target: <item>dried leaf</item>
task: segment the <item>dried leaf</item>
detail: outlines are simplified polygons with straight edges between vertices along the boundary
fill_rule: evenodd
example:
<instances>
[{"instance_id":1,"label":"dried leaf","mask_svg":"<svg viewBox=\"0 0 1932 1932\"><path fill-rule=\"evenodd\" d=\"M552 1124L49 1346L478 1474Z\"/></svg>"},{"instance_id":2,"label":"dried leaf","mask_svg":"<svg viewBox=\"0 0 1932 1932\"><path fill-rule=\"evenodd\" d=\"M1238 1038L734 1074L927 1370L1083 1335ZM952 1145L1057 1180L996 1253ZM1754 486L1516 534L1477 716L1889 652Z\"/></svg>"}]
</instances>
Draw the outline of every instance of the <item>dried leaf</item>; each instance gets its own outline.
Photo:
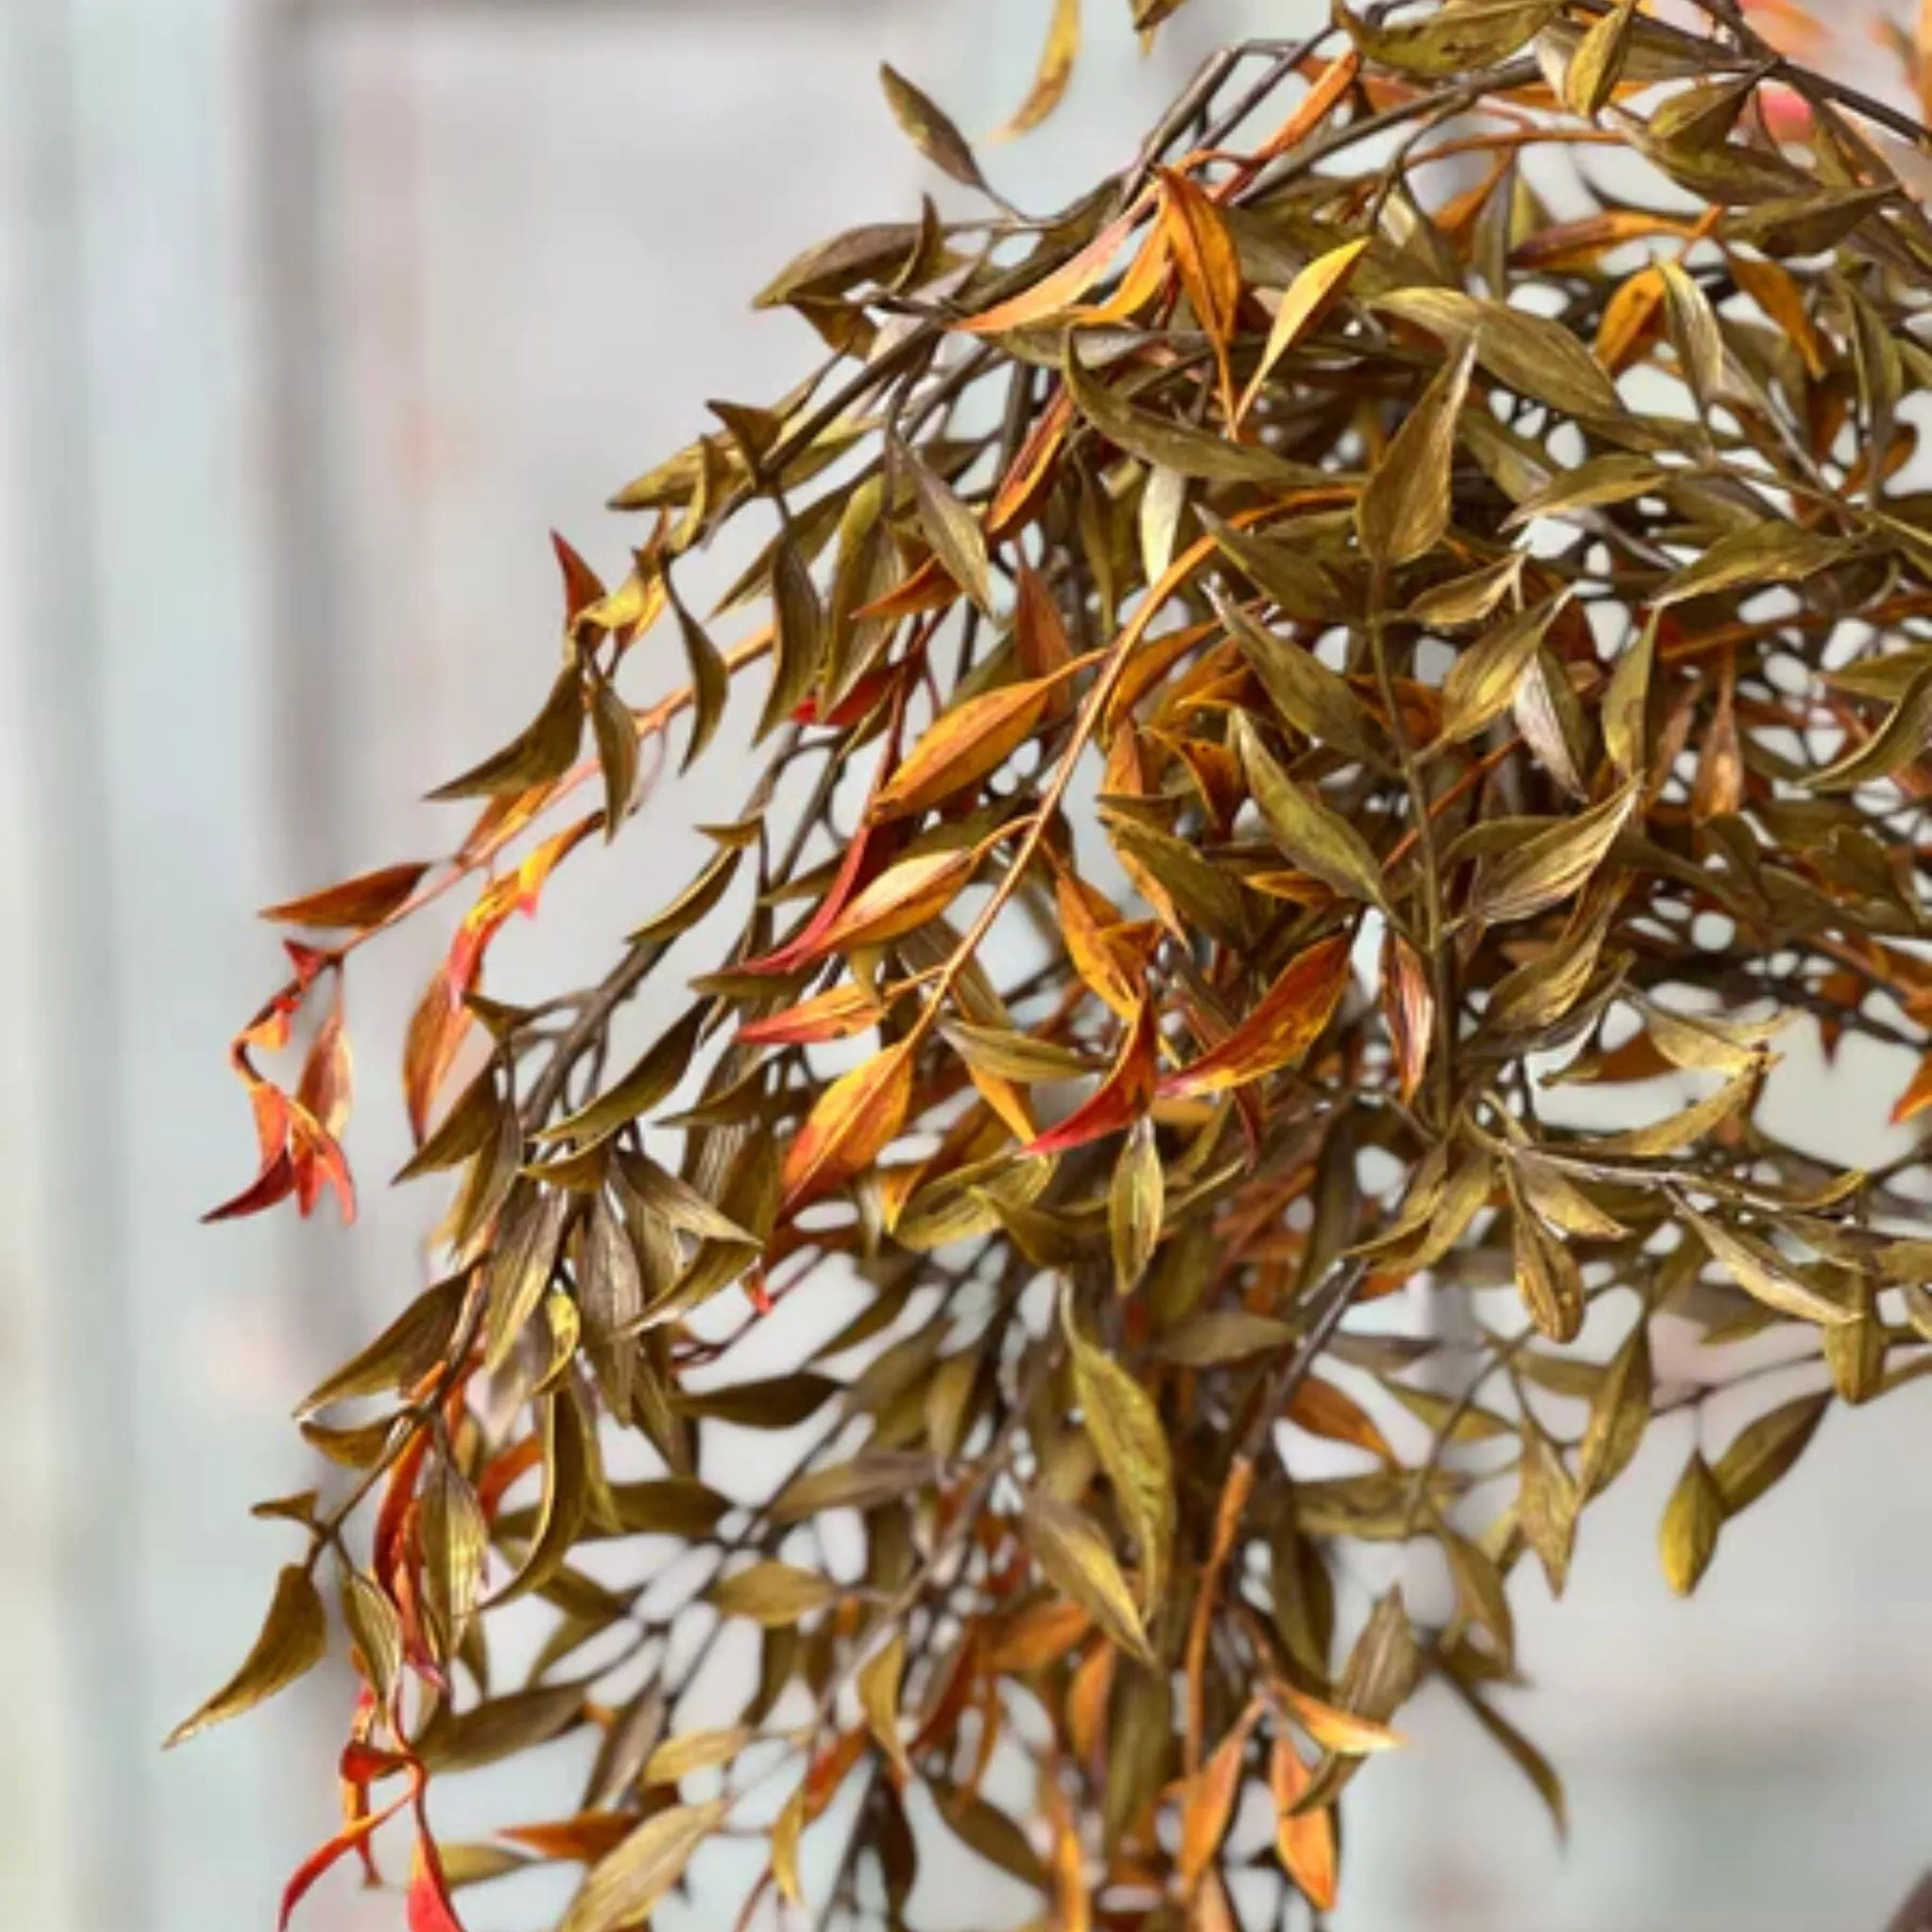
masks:
<instances>
[{"instance_id":1,"label":"dried leaf","mask_svg":"<svg viewBox=\"0 0 1932 1932\"><path fill-rule=\"evenodd\" d=\"M1054 112L1063 98L1079 53L1081 34L1081 0L1057 0L1034 83L1011 119L991 138L996 141L1011 138L1040 125Z\"/></svg>"},{"instance_id":2,"label":"dried leaf","mask_svg":"<svg viewBox=\"0 0 1932 1932\"><path fill-rule=\"evenodd\" d=\"M970 880L975 866L975 854L970 850L939 850L909 857L886 870L851 901L811 946L809 957L876 945L905 935L941 916Z\"/></svg>"},{"instance_id":3,"label":"dried leaf","mask_svg":"<svg viewBox=\"0 0 1932 1932\"><path fill-rule=\"evenodd\" d=\"M1281 715L1306 737L1372 764L1380 764L1382 755L1374 743L1368 719L1346 682L1307 651L1262 628L1239 607L1217 599L1217 609ZM1245 569L1255 570L1254 551L1246 545L1229 552ZM1217 528L1213 534L1224 548L1233 541L1233 533Z\"/></svg>"},{"instance_id":4,"label":"dried leaf","mask_svg":"<svg viewBox=\"0 0 1932 1932\"><path fill-rule=\"evenodd\" d=\"M1086 1339L1073 1322L1070 1305L1063 1304L1063 1319L1073 1356L1074 1388L1084 1424L1115 1492L1118 1506L1141 1552L1143 1600L1151 1609L1161 1602L1176 1524L1172 1457L1157 1407L1151 1397L1113 1357Z\"/></svg>"},{"instance_id":5,"label":"dried leaf","mask_svg":"<svg viewBox=\"0 0 1932 1932\"><path fill-rule=\"evenodd\" d=\"M1846 1324L1857 1319L1857 1307L1824 1291L1780 1259L1773 1249L1680 1204L1679 1212L1719 1264L1740 1287L1775 1311L1794 1319L1827 1324Z\"/></svg>"},{"instance_id":6,"label":"dried leaf","mask_svg":"<svg viewBox=\"0 0 1932 1932\"><path fill-rule=\"evenodd\" d=\"M1159 1239L1164 1208L1165 1175L1152 1118L1143 1118L1131 1128L1116 1161L1109 1195L1109 1230L1117 1292L1130 1294L1141 1280Z\"/></svg>"},{"instance_id":7,"label":"dried leaf","mask_svg":"<svg viewBox=\"0 0 1932 1932\"><path fill-rule=\"evenodd\" d=\"M1440 337L1450 348L1474 354L1477 362L1494 378L1525 396L1571 415L1586 418L1614 418L1623 406L1609 375L1574 336L1555 321L1500 302L1483 302L1454 290L1412 287L1379 297L1375 306Z\"/></svg>"},{"instance_id":8,"label":"dried leaf","mask_svg":"<svg viewBox=\"0 0 1932 1932\"><path fill-rule=\"evenodd\" d=\"M326 1652L326 1615L309 1571L292 1563L282 1570L267 1616L248 1656L234 1676L192 1715L171 1732L166 1741L169 1749L264 1702L310 1671Z\"/></svg>"},{"instance_id":9,"label":"dried leaf","mask_svg":"<svg viewBox=\"0 0 1932 1932\"><path fill-rule=\"evenodd\" d=\"M1325 1913L1333 1909L1338 1896L1339 1864L1333 1812L1329 1807L1303 1809L1302 1803L1312 1778L1285 1734L1274 1739L1270 1762L1270 1790L1276 1814L1276 1851L1286 1874L1317 1911Z\"/></svg>"},{"instance_id":10,"label":"dried leaf","mask_svg":"<svg viewBox=\"0 0 1932 1932\"><path fill-rule=\"evenodd\" d=\"M1241 1791L1244 1759L1258 1707L1253 1707L1220 1742L1207 1763L1185 1785L1181 1807L1181 1831L1177 1868L1182 1886L1191 1890L1202 1883L1224 1839Z\"/></svg>"},{"instance_id":11,"label":"dried leaf","mask_svg":"<svg viewBox=\"0 0 1932 1932\"><path fill-rule=\"evenodd\" d=\"M1601 1492L1628 1466L1642 1440L1651 1416L1652 1376L1647 1314L1639 1318L1595 1390L1578 1457L1577 1485L1585 1501Z\"/></svg>"},{"instance_id":12,"label":"dried leaf","mask_svg":"<svg viewBox=\"0 0 1932 1932\"><path fill-rule=\"evenodd\" d=\"M1690 1595L1713 1556L1725 1512L1724 1496L1702 1455L1693 1452L1669 1499L1660 1527L1660 1552L1667 1580L1678 1595Z\"/></svg>"},{"instance_id":13,"label":"dried leaf","mask_svg":"<svg viewBox=\"0 0 1932 1932\"><path fill-rule=\"evenodd\" d=\"M1058 1124L1030 1142L1024 1152L1033 1156L1060 1154L1125 1128L1141 1116L1153 1097L1155 1078L1155 1031L1151 1008L1141 1007L1127 1026L1117 1060L1096 1091Z\"/></svg>"},{"instance_id":14,"label":"dried leaf","mask_svg":"<svg viewBox=\"0 0 1932 1932\"><path fill-rule=\"evenodd\" d=\"M1370 244L1366 237L1343 242L1313 259L1299 271L1286 289L1274 315L1264 350L1241 399L1238 414L1244 417L1263 390L1275 366L1320 324L1344 292L1357 267Z\"/></svg>"},{"instance_id":15,"label":"dried leaf","mask_svg":"<svg viewBox=\"0 0 1932 1932\"><path fill-rule=\"evenodd\" d=\"M978 518L941 478L902 444L893 445L895 462L910 475L921 527L938 558L957 584L985 614L992 615L992 596L986 538Z\"/></svg>"},{"instance_id":16,"label":"dried leaf","mask_svg":"<svg viewBox=\"0 0 1932 1932\"><path fill-rule=\"evenodd\" d=\"M1466 396L1474 358L1474 342L1467 342L1439 375L1402 423L1357 503L1357 526L1364 552L1385 570L1409 562L1434 549L1450 526L1450 470L1461 408Z\"/></svg>"},{"instance_id":17,"label":"dried leaf","mask_svg":"<svg viewBox=\"0 0 1932 1932\"><path fill-rule=\"evenodd\" d=\"M407 905L429 869L425 861L397 864L357 876L307 896L265 908L259 916L270 921L320 929L334 928L368 929L384 924Z\"/></svg>"},{"instance_id":18,"label":"dried leaf","mask_svg":"<svg viewBox=\"0 0 1932 1932\"><path fill-rule=\"evenodd\" d=\"M1525 1541L1541 1561L1553 1596L1560 1596L1566 1580L1583 1493L1563 1459L1560 1452L1531 1418L1525 1417L1523 1427L1517 1517Z\"/></svg>"},{"instance_id":19,"label":"dried leaf","mask_svg":"<svg viewBox=\"0 0 1932 1932\"><path fill-rule=\"evenodd\" d=\"M1070 333L1063 370L1068 391L1081 415L1105 438L1131 455L1186 476L1226 483L1251 482L1279 485L1302 480L1303 474L1281 458L1258 446L1236 443L1134 407L1080 363L1074 336Z\"/></svg>"},{"instance_id":20,"label":"dried leaf","mask_svg":"<svg viewBox=\"0 0 1932 1932\"><path fill-rule=\"evenodd\" d=\"M922 812L958 792L998 768L1035 731L1046 714L1055 686L1052 679L1041 678L1009 685L970 699L940 716L906 757L874 799L874 812L882 819Z\"/></svg>"},{"instance_id":21,"label":"dried leaf","mask_svg":"<svg viewBox=\"0 0 1932 1932\"><path fill-rule=\"evenodd\" d=\"M1474 735L1509 708L1521 682L1534 661L1561 600L1546 600L1491 630L1457 657L1443 683L1442 740L1457 743Z\"/></svg>"},{"instance_id":22,"label":"dried leaf","mask_svg":"<svg viewBox=\"0 0 1932 1932\"><path fill-rule=\"evenodd\" d=\"M1387 908L1379 861L1355 828L1310 791L1295 785L1274 759L1244 713L1234 713L1232 734L1253 795L1277 845L1295 866L1344 895Z\"/></svg>"},{"instance_id":23,"label":"dried leaf","mask_svg":"<svg viewBox=\"0 0 1932 1932\"><path fill-rule=\"evenodd\" d=\"M1862 744L1805 780L1813 791L1840 793L1889 775L1923 752L1932 732L1932 665L1914 677L1881 725Z\"/></svg>"},{"instance_id":24,"label":"dried leaf","mask_svg":"<svg viewBox=\"0 0 1932 1932\"><path fill-rule=\"evenodd\" d=\"M614 1932L641 1923L676 1886L695 1851L718 1829L730 1809L727 1801L719 1800L703 1806L676 1806L657 1813L638 1825L614 1851L593 1867L563 1920L559 1932Z\"/></svg>"},{"instance_id":25,"label":"dried leaf","mask_svg":"<svg viewBox=\"0 0 1932 1932\"><path fill-rule=\"evenodd\" d=\"M1385 936L1381 965L1381 1006L1403 1101L1411 1101L1420 1088L1425 1073L1435 1036L1436 998L1428 971L1417 951L1391 926Z\"/></svg>"},{"instance_id":26,"label":"dried leaf","mask_svg":"<svg viewBox=\"0 0 1932 1932\"><path fill-rule=\"evenodd\" d=\"M1183 288L1199 325L1216 347L1224 350L1233 336L1242 283L1238 249L1220 211L1208 194L1186 175L1171 169L1159 172L1163 218Z\"/></svg>"},{"instance_id":27,"label":"dried leaf","mask_svg":"<svg viewBox=\"0 0 1932 1932\"><path fill-rule=\"evenodd\" d=\"M642 1774L646 1783L675 1785L691 1774L733 1762L756 1735L748 1726L738 1726L685 1733L666 1740L650 1754Z\"/></svg>"},{"instance_id":28,"label":"dried leaf","mask_svg":"<svg viewBox=\"0 0 1932 1932\"><path fill-rule=\"evenodd\" d=\"M1560 10L1559 0L1459 0L1459 4L1440 8L1424 18L1389 25L1371 25L1368 18L1342 10L1341 19L1356 44L1368 59L1401 72L1429 77L1474 72L1495 65L1524 45Z\"/></svg>"},{"instance_id":29,"label":"dried leaf","mask_svg":"<svg viewBox=\"0 0 1932 1932\"><path fill-rule=\"evenodd\" d=\"M1153 1660L1132 1596L1102 1532L1090 1518L1047 1492L1036 1490L1027 1494L1021 1523L1026 1542L1053 1587L1086 1610L1115 1645L1146 1663Z\"/></svg>"},{"instance_id":30,"label":"dried leaf","mask_svg":"<svg viewBox=\"0 0 1932 1932\"><path fill-rule=\"evenodd\" d=\"M789 1625L838 1600L838 1587L825 1577L783 1562L765 1559L721 1579L708 1592L708 1599L724 1616L743 1616L768 1628Z\"/></svg>"},{"instance_id":31,"label":"dried leaf","mask_svg":"<svg viewBox=\"0 0 1932 1932\"><path fill-rule=\"evenodd\" d=\"M899 1696L907 1652L905 1638L896 1632L861 1668L856 1680L859 1706L871 1734L903 1777L911 1776L911 1767L899 1734Z\"/></svg>"},{"instance_id":32,"label":"dried leaf","mask_svg":"<svg viewBox=\"0 0 1932 1932\"><path fill-rule=\"evenodd\" d=\"M1657 608L1739 589L1802 581L1842 561L1849 553L1845 543L1774 519L1760 519L1714 541L1700 558L1673 575L1653 599Z\"/></svg>"},{"instance_id":33,"label":"dried leaf","mask_svg":"<svg viewBox=\"0 0 1932 1932\"><path fill-rule=\"evenodd\" d=\"M1750 1506L1786 1475L1810 1441L1830 1406L1831 1395L1823 1393L1790 1401L1758 1417L1740 1430L1710 1471L1727 1520Z\"/></svg>"},{"instance_id":34,"label":"dried leaf","mask_svg":"<svg viewBox=\"0 0 1932 1932\"><path fill-rule=\"evenodd\" d=\"M985 190L986 184L970 147L953 121L918 88L899 75L890 64L880 64L880 81L895 119L921 153L936 167L964 186Z\"/></svg>"},{"instance_id":35,"label":"dried leaf","mask_svg":"<svg viewBox=\"0 0 1932 1932\"><path fill-rule=\"evenodd\" d=\"M1526 919L1579 892L1601 864L1628 820L1637 801L1633 788L1626 786L1583 812L1549 823L1525 820L1523 835L1481 867L1469 897L1470 915L1494 924Z\"/></svg>"},{"instance_id":36,"label":"dried leaf","mask_svg":"<svg viewBox=\"0 0 1932 1932\"><path fill-rule=\"evenodd\" d=\"M582 737L585 707L580 675L575 663L559 674L542 708L525 731L486 760L433 791L428 797L437 801L512 795L553 783L563 775L575 760Z\"/></svg>"},{"instance_id":37,"label":"dried leaf","mask_svg":"<svg viewBox=\"0 0 1932 1932\"><path fill-rule=\"evenodd\" d=\"M1620 79L1637 11L1637 0L1620 0L1614 9L1591 22L1568 63L1562 87L1566 106L1581 118L1594 120L1612 94Z\"/></svg>"}]
</instances>

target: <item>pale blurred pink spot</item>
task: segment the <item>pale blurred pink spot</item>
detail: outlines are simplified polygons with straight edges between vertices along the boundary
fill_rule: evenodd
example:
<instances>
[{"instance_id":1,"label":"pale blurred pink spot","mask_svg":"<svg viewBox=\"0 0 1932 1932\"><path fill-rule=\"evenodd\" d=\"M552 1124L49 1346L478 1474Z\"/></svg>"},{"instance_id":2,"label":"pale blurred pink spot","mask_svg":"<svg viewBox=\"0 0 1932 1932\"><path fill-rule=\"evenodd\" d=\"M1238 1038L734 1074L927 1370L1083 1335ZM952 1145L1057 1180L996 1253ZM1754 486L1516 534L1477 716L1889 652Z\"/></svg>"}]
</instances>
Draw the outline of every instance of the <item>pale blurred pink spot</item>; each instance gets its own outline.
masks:
<instances>
[{"instance_id":1,"label":"pale blurred pink spot","mask_svg":"<svg viewBox=\"0 0 1932 1932\"><path fill-rule=\"evenodd\" d=\"M1807 103L1790 88L1773 86L1762 90L1759 96L1767 127L1774 138L1781 142L1804 140L1808 134L1811 125L1811 113Z\"/></svg>"}]
</instances>

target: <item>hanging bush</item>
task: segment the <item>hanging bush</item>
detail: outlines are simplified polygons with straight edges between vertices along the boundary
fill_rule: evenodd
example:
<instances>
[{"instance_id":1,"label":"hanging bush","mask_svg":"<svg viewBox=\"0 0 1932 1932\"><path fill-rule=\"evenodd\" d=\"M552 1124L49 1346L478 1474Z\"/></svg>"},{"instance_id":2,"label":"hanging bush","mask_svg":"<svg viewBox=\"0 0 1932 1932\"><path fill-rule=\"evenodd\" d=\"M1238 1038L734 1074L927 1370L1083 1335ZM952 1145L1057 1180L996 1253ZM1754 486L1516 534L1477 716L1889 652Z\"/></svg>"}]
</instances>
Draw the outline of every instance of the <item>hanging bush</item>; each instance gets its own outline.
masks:
<instances>
[{"instance_id":1,"label":"hanging bush","mask_svg":"<svg viewBox=\"0 0 1932 1932\"><path fill-rule=\"evenodd\" d=\"M808 252L763 291L824 338L822 366L775 403L711 403L709 429L617 493L635 548L609 582L564 543L561 658L530 670L528 727L434 794L469 808L455 848L278 906L293 974L233 1043L260 1139L260 1172L218 1215L352 1198L345 988L363 946L407 922L453 924L402 1048L413 1183L435 1199L440 1277L299 1406L304 1434L341 1472L325 1491L262 1506L300 1539L254 1654L184 1734L256 1704L321 1659L339 1621L363 1688L341 1765L349 1822L294 1877L287 1906L400 1810L414 1817L410 1926L448 1932L455 1889L546 1862L582 1870L559 1932L638 1926L721 1832L752 1879L741 1925L779 1900L895 1926L942 1831L1037 1895L1035 1924L1256 1927L1343 1887L1337 1805L1425 1680L1446 1685L1564 1821L1558 1774L1520 1728L1510 1588L1532 1566L1560 1593L1584 1514L1655 1431L1683 1469L1659 1526L1663 1574L1683 1593L1815 1435L1932 1361L1924 1143L1868 1172L1842 1158L1932 1104L1924 803L1932 793L1932 501L1913 488L1932 225L1891 165L1914 121L1779 56L1726 0L1686 27L1595 0L1450 0L1219 53L1123 172L1045 222L1011 208L940 106L889 68L891 110L979 211L855 229ZM597 869L636 929L575 989L525 1006L485 990L491 944L562 865ZM438 1842L429 1802L446 1777L577 1736L555 1809L478 1842ZM744 786L690 877L667 881L653 833L681 810L662 768L729 760ZM1073 68L1080 8L1062 0L1023 127L1053 108ZM698 596L697 555L742 528L751 560L722 598ZM1831 1066L1831 1107L1778 1107L1781 1058ZM620 1037L641 991L675 1017L655 1040Z\"/></svg>"}]
</instances>

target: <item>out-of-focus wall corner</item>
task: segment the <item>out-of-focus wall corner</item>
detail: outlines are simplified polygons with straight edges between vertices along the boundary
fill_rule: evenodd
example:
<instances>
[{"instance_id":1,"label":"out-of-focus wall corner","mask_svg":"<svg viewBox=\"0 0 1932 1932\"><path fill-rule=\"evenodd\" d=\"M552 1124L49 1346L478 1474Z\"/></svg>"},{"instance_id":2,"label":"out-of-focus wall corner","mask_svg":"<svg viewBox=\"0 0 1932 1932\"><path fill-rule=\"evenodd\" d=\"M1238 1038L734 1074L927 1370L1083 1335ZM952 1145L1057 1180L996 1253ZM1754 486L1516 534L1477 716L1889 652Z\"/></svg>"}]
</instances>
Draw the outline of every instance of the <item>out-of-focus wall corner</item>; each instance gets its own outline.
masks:
<instances>
[{"instance_id":1,"label":"out-of-focus wall corner","mask_svg":"<svg viewBox=\"0 0 1932 1932\"><path fill-rule=\"evenodd\" d=\"M88 567L66 541L85 522L84 432L78 423L76 171L67 73L66 24L59 8L13 0L0 10L0 1707L8 1710L8 1750L0 1756L0 1922L34 1932L66 1932L81 1924L75 1825L79 1761L71 1719L82 1652L58 1614L62 1579L82 1560L83 1527L62 1504L59 1352L48 1280L62 1197L71 1200L73 1141L42 1110L71 1010L56 1016L48 979L57 942L47 922L28 918L57 884L36 827L59 804L65 781L48 734L60 731L59 688L93 650ZM78 1236L91 1268L112 1267L102 1218ZM85 820L70 827L76 854L92 829ZM52 646L35 658L28 641L37 636Z\"/></svg>"},{"instance_id":2,"label":"out-of-focus wall corner","mask_svg":"<svg viewBox=\"0 0 1932 1932\"><path fill-rule=\"evenodd\" d=\"M121 1923L190 1923L192 1868L208 1879L263 1858L245 1758L187 1764L163 1782L158 1745L192 1680L219 1682L258 1609L231 1613L274 1554L227 1502L216 1468L257 1456L265 1484L297 1465L265 1418L210 1401L207 1374L217 1276L197 1221L215 1144L235 1148L226 1097L206 1076L259 967L231 938L265 875L259 721L264 658L247 646L257 556L244 488L246 366L234 205L240 174L228 64L239 8L229 0L9 0L0 11L4 313L0 356L0 759L8 828L0 947L0 1378L7 1509L1 1652L8 1740L0 1803L0 1922L25 1932L89 1932ZM275 1232L250 1229L225 1248L227 1276L274 1300Z\"/></svg>"}]
</instances>

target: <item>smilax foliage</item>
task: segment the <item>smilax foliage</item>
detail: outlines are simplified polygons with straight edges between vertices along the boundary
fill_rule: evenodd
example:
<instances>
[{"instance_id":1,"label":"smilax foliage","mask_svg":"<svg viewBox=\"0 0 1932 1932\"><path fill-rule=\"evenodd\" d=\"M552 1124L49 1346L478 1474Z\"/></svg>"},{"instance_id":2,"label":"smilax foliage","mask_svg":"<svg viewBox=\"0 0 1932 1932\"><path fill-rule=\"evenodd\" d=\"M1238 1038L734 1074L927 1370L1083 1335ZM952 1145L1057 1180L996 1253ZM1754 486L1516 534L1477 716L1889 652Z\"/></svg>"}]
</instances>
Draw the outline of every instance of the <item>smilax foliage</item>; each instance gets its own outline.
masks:
<instances>
[{"instance_id":1,"label":"smilax foliage","mask_svg":"<svg viewBox=\"0 0 1932 1932\"><path fill-rule=\"evenodd\" d=\"M287 1906L407 1811L414 1932L459 1925L463 1887L550 1865L567 1886L508 1885L534 1927L620 1932L693 1878L713 1923L918 1925L920 1874L976 1857L1015 1881L987 1923L1215 1928L1307 1923L1346 1890L1337 1803L1422 1683L1440 1679L1564 1818L1558 1776L1517 1726L1509 1579L1533 1564L1560 1593L1584 1513L1655 1429L1684 1469L1659 1526L1662 1570L1684 1593L1814 1436L1932 1360L1924 1158L1848 1173L1836 1155L1932 1105L1925 805L1932 792L1932 500L1910 489L1932 224L1895 173L1916 124L1780 58L1725 0L1672 25L1622 0L1454 0L1341 14L1306 42L1255 42L1217 55L1123 173L1044 222L1013 210L927 93L888 70L889 107L973 212L856 229L808 252L764 291L824 339L824 366L775 403L709 405L715 426L619 492L636 545L611 586L565 545L561 661L530 670L528 727L434 795L471 808L456 848L279 906L294 973L233 1044L261 1140L260 1173L222 1215L350 1193L344 980L373 937L463 907L403 1046L413 1180L437 1190L439 1278L299 1406L305 1435L341 1472L326 1491L263 1506L304 1538L242 1671L184 1731L257 1703L343 1642L361 1684L341 1765L346 1824L291 1883ZM583 987L525 1008L484 992L491 940L567 860L636 895L632 937ZM685 879L652 860L650 776L704 757L726 718L756 748L739 810ZM430 1802L460 1770L542 1750L530 1776L556 1803L482 1840L438 1841ZM1829 1117L1791 1123L1775 1067L1857 1045ZM1074 58L1079 6L1060 3L1024 126L1053 108ZM752 562L713 607L691 560L729 529ZM796 1303L842 1312L775 1365ZM648 1042L620 1027L643 988L674 1021Z\"/></svg>"}]
</instances>

